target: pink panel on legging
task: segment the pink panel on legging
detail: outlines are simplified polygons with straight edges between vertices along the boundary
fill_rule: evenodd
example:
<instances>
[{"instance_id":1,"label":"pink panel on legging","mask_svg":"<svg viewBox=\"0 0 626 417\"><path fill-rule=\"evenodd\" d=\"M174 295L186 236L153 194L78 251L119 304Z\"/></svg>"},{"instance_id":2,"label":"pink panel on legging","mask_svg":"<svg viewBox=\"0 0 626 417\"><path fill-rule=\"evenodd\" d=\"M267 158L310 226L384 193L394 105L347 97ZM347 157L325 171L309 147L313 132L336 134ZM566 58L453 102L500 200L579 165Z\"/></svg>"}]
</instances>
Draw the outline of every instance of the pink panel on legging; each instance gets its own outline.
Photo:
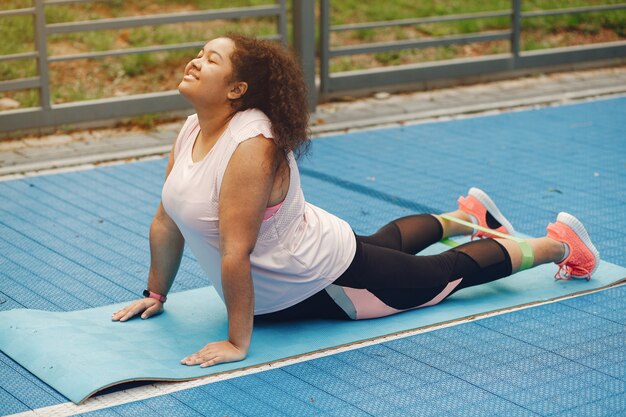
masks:
<instances>
[{"instance_id":1,"label":"pink panel on legging","mask_svg":"<svg viewBox=\"0 0 626 417\"><path fill-rule=\"evenodd\" d=\"M354 305L356 312L356 320L383 317L407 310L401 310L390 307L366 289L358 289L347 287L342 287L346 295ZM438 303L448 296L461 282L462 278L451 282L435 297L426 303L413 308L424 307L434 305Z\"/></svg>"},{"instance_id":2,"label":"pink panel on legging","mask_svg":"<svg viewBox=\"0 0 626 417\"><path fill-rule=\"evenodd\" d=\"M430 301L421 305L416 307L417 308L431 306L437 304L447 297L461 282L462 278L456 280L448 283L446 287L442 291L442 292L435 297Z\"/></svg>"}]
</instances>

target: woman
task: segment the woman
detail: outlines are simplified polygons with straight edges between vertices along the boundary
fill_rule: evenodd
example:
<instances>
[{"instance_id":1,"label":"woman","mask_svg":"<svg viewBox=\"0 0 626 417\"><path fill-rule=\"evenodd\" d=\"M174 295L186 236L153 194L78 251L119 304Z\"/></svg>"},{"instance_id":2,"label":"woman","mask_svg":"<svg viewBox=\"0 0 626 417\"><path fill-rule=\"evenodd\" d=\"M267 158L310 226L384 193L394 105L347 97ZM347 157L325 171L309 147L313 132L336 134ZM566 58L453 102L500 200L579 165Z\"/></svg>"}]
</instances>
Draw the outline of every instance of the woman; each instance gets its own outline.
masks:
<instances>
[{"instance_id":1,"label":"woman","mask_svg":"<svg viewBox=\"0 0 626 417\"><path fill-rule=\"evenodd\" d=\"M151 264L145 297L114 313L111 319L125 321L139 314L143 320L161 312L179 265L186 241L227 306L228 318L228 339L209 343L196 353L181 360L181 364L207 366L244 359L250 346L254 317L272 320L314 317L344 319L374 318L437 303L456 290L502 278L520 270L525 252L524 268L555 261L567 277L589 277L599 263L599 256L581 223L569 214L560 213L555 224L549 224L546 237L521 242L499 238L479 229L474 234L482 238L435 256L413 256L426 247L448 236L472 234L473 228L450 220L459 219L511 235L513 228L485 193L473 187L459 202L459 209L445 215L420 214L392 221L370 237L355 236L348 223L304 201L294 155L306 149L308 117L304 84L297 62L277 44L234 35L211 40L187 66L178 90L191 102L197 113L187 119L170 153L162 199L150 229Z\"/></svg>"}]
</instances>

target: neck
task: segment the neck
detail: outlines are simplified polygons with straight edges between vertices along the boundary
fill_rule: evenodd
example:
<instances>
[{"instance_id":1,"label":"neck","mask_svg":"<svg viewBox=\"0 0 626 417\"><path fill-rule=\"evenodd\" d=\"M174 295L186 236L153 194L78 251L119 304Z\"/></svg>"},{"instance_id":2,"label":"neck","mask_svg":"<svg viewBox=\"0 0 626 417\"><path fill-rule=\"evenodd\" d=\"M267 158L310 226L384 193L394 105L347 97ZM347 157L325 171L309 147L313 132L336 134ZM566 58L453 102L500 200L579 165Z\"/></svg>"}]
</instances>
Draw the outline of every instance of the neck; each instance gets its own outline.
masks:
<instances>
[{"instance_id":1,"label":"neck","mask_svg":"<svg viewBox=\"0 0 626 417\"><path fill-rule=\"evenodd\" d=\"M196 110L201 131L200 137L207 139L217 136L219 136L232 116L232 109L229 107L222 107L217 109L213 108L209 109L204 109L196 108Z\"/></svg>"}]
</instances>

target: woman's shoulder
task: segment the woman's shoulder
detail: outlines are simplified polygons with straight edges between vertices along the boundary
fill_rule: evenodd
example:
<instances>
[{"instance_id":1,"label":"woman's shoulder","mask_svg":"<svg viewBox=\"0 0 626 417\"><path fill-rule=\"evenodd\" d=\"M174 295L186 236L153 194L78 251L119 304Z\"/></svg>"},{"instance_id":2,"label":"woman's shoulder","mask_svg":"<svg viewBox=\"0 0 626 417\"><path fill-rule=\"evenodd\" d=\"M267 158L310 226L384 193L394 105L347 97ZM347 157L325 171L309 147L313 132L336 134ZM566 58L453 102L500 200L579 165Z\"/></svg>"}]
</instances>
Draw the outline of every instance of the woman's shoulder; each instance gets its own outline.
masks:
<instances>
[{"instance_id":1,"label":"woman's shoulder","mask_svg":"<svg viewBox=\"0 0 626 417\"><path fill-rule=\"evenodd\" d=\"M188 116L183 125L180 131L179 138L184 140L191 132L195 127L199 126L199 122L197 114L191 114L193 115Z\"/></svg>"},{"instance_id":2,"label":"woman's shoulder","mask_svg":"<svg viewBox=\"0 0 626 417\"><path fill-rule=\"evenodd\" d=\"M258 109L254 108L238 112L233 118L230 128L232 134L236 141L239 142L261 135L267 138L273 138L270 120L265 113Z\"/></svg>"},{"instance_id":3,"label":"woman's shoulder","mask_svg":"<svg viewBox=\"0 0 626 417\"><path fill-rule=\"evenodd\" d=\"M199 124L199 121L197 113L191 114L193 115L188 116L183 126L183 130L184 130L195 127Z\"/></svg>"},{"instance_id":4,"label":"woman's shoulder","mask_svg":"<svg viewBox=\"0 0 626 417\"><path fill-rule=\"evenodd\" d=\"M197 114L191 114L186 120L181 129L175 142L174 158L176 158L180 152L182 148L189 140L194 129L199 126L199 123Z\"/></svg>"},{"instance_id":5,"label":"woman's shoulder","mask_svg":"<svg viewBox=\"0 0 626 417\"><path fill-rule=\"evenodd\" d=\"M268 117L264 112L259 109L255 108L244 110L237 113L237 117L241 123L248 123L254 121L265 121L269 123L270 121Z\"/></svg>"}]
</instances>

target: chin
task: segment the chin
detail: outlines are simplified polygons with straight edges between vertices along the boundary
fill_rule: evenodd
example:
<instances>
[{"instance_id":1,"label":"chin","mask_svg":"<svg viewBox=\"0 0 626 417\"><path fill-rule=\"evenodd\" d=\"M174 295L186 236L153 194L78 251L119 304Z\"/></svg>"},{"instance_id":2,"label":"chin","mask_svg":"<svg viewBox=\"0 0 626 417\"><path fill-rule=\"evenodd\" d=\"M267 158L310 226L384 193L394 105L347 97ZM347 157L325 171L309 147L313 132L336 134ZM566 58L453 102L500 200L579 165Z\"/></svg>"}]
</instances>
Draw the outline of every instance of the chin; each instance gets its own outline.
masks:
<instances>
[{"instance_id":1,"label":"chin","mask_svg":"<svg viewBox=\"0 0 626 417\"><path fill-rule=\"evenodd\" d=\"M187 88L186 83L184 80L179 83L178 88L179 94L180 92L183 96L187 97L187 91L186 93Z\"/></svg>"},{"instance_id":2,"label":"chin","mask_svg":"<svg viewBox=\"0 0 626 417\"><path fill-rule=\"evenodd\" d=\"M188 103L192 105L192 107L196 108L197 101L197 97L193 94L193 90L191 90L187 84L184 81L179 84L178 89L179 93L183 96Z\"/></svg>"}]
</instances>

